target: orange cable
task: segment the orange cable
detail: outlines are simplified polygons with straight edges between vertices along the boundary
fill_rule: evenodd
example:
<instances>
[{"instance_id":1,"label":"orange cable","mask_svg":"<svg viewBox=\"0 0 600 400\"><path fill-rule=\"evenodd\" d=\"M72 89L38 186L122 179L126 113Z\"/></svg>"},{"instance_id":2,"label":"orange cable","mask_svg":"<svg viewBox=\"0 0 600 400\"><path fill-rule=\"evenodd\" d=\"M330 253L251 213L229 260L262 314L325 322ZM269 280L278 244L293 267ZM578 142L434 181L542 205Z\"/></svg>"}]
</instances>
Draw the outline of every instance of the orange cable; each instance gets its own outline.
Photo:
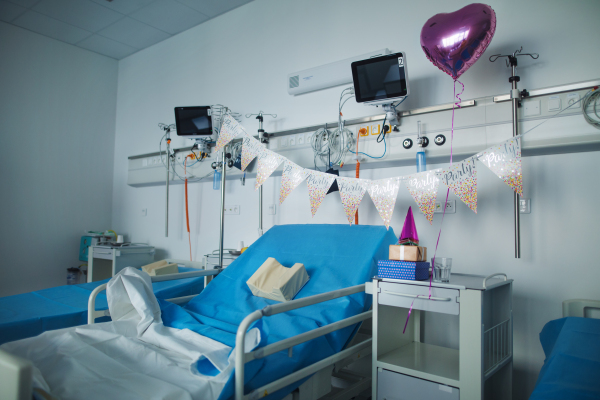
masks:
<instances>
[{"instance_id":1,"label":"orange cable","mask_svg":"<svg viewBox=\"0 0 600 400\"><path fill-rule=\"evenodd\" d=\"M357 160L356 167L356 178L359 178L360 175L359 170L360 172L360 163L358 157L358 143L360 135L360 130L357 134L356 147L356 162ZM355 215L355 224L358 225L359 223L358 212L358 208Z\"/></svg>"},{"instance_id":2,"label":"orange cable","mask_svg":"<svg viewBox=\"0 0 600 400\"><path fill-rule=\"evenodd\" d=\"M193 261L192 258L191 240L190 227L189 221L188 200L188 190L187 167L187 160L189 156L189 155L185 157L184 166L184 174L186 175L185 182L185 200L186 214L186 218L188 237L190 252L190 261Z\"/></svg>"}]
</instances>

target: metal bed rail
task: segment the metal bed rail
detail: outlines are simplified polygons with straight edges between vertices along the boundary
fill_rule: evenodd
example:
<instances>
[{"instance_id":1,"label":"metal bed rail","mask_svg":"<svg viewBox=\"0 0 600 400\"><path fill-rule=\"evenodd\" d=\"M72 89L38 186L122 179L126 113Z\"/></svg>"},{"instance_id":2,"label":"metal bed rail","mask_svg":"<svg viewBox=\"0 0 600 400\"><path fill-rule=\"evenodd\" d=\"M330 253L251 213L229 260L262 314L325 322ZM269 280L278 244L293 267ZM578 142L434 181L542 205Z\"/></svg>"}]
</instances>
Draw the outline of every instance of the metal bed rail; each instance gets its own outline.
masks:
<instances>
[{"instance_id":1,"label":"metal bed rail","mask_svg":"<svg viewBox=\"0 0 600 400\"><path fill-rule=\"evenodd\" d=\"M220 269L203 270L156 276L151 277L151 282L159 282L205 276L216 275L223 270L219 268ZM109 310L95 310L95 304L96 298L99 293L106 290L107 284L102 284L94 289L91 293L88 302L88 324L94 324L96 318L107 316L111 316ZM189 301L197 295L191 295L165 300L177 304L181 304Z\"/></svg>"},{"instance_id":2,"label":"metal bed rail","mask_svg":"<svg viewBox=\"0 0 600 400\"><path fill-rule=\"evenodd\" d=\"M372 339L365 340L342 351L284 377L256 389L246 395L244 391L244 368L245 364L255 359L263 358L274 353L288 349L288 354L291 358L293 347L297 345L346 327L359 323L372 317L371 310L295 336L247 353L245 351L245 339L247 331L251 324L262 318L301 308L365 291L365 284L355 286L283 303L272 305L251 313L241 322L236 335L235 360L235 400L249 399L254 400L265 396L313 374L350 356L365 349L370 349Z\"/></svg>"}]
</instances>

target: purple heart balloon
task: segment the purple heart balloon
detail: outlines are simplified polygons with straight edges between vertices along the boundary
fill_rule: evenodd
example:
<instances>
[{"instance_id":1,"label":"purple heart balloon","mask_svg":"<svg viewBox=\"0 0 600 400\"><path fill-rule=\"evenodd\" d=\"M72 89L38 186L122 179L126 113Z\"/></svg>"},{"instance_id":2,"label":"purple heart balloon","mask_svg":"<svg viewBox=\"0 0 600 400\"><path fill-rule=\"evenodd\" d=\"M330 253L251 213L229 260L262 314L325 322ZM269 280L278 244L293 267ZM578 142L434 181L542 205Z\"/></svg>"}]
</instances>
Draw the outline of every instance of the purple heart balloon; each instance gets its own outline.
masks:
<instances>
[{"instance_id":1,"label":"purple heart balloon","mask_svg":"<svg viewBox=\"0 0 600 400\"><path fill-rule=\"evenodd\" d=\"M474 3L452 13L440 13L430 18L423 27L421 33L421 46L427 57L432 63L456 80L477 61L486 49L491 41L496 29L496 14L490 6L478 3Z\"/></svg>"}]
</instances>

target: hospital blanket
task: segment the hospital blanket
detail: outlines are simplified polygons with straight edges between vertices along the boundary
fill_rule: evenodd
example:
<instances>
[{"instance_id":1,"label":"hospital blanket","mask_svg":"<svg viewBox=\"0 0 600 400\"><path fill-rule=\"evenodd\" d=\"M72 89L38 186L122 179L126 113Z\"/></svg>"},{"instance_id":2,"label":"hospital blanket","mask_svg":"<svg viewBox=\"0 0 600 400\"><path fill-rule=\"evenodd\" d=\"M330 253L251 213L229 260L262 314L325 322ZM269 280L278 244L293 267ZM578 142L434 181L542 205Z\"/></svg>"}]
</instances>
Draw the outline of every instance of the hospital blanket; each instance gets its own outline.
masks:
<instances>
[{"instance_id":1,"label":"hospital blanket","mask_svg":"<svg viewBox=\"0 0 600 400\"><path fill-rule=\"evenodd\" d=\"M69 285L51 288L33 292L0 298L0 344L38 335L45 331L87 324L87 316L88 300L91 293L96 287L109 281L105 280L77 285ZM152 287L157 298L166 299L196 294L202 290L204 281L203 277L152 283ZM96 310L107 310L106 294L102 292L96 298ZM179 267L179 272L195 271L195 269ZM104 320L111 320L107 316Z\"/></svg>"},{"instance_id":2,"label":"hospital blanket","mask_svg":"<svg viewBox=\"0 0 600 400\"><path fill-rule=\"evenodd\" d=\"M113 321L45 332L39 336L12 342L0 346L5 351L33 361L33 385L62 400L89 399L171 399L196 400L216 398L232 373L235 363L235 356L230 347L185 329L175 329L164 326L161 321L161 312L148 275L133 268L125 268L109 281L107 288L107 296ZM260 342L260 332L255 328L250 331L246 341L247 349L252 349ZM200 371L204 364L209 364L215 369L215 374L205 375Z\"/></svg>"},{"instance_id":3,"label":"hospital blanket","mask_svg":"<svg viewBox=\"0 0 600 400\"><path fill-rule=\"evenodd\" d=\"M596 319L576 317L568 317L548 322L540 334L540 341L546 356L545 362L540 372L536 386L529 400L543 400L600 399L600 320Z\"/></svg>"},{"instance_id":4,"label":"hospital blanket","mask_svg":"<svg viewBox=\"0 0 600 400\"><path fill-rule=\"evenodd\" d=\"M294 299L298 299L364 283L370 280L375 273L377 260L387 258L388 246L398 241L393 232L382 226L313 225L286 225L273 227L211 282L200 295L195 298L183 308L172 304L161 303L163 323L176 328L186 328L232 347L235 343L235 334L241 321L252 312L278 302L260 297L253 296L246 282L268 257L273 257L288 268L297 263L304 263L310 279ZM371 307L372 296L359 293L285 313L263 318L262 332L266 340L261 346L275 342L366 311ZM254 361L246 365L246 391L257 388L342 350L351 337L356 327L351 326L294 347L293 356L289 358L287 351L274 354L264 359ZM234 379L232 375L219 399L233 398ZM294 388L297 383L268 396L273 399L282 398Z\"/></svg>"}]
</instances>

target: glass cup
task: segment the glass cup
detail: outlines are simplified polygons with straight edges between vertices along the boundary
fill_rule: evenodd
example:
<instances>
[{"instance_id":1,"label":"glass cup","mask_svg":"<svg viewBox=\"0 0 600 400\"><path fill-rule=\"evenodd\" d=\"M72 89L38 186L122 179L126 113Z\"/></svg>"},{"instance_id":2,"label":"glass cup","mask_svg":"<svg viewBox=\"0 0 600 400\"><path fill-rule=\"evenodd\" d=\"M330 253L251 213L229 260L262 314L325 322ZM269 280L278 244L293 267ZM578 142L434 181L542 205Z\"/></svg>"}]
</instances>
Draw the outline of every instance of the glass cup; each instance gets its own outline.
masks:
<instances>
[{"instance_id":1,"label":"glass cup","mask_svg":"<svg viewBox=\"0 0 600 400\"><path fill-rule=\"evenodd\" d=\"M433 273L433 282L437 282L440 283L445 282L449 282L450 277L451 273L452 262L452 258L436 257L434 263L434 259L432 257Z\"/></svg>"}]
</instances>

